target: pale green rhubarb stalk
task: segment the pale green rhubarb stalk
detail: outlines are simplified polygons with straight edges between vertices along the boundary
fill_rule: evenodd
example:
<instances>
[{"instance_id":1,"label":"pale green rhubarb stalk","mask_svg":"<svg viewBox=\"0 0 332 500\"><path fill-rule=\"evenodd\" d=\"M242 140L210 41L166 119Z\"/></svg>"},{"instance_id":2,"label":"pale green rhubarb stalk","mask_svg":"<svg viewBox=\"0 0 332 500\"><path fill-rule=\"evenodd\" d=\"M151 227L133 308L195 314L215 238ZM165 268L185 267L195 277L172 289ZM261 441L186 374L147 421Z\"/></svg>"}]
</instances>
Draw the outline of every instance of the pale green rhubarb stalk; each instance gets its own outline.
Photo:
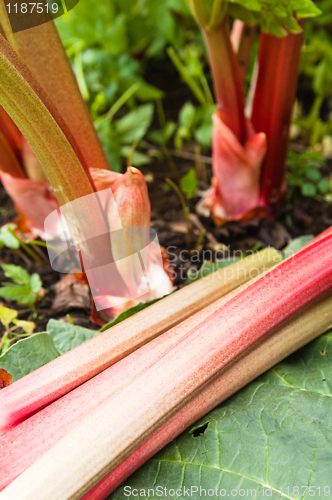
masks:
<instances>
[{"instance_id":1,"label":"pale green rhubarb stalk","mask_svg":"<svg viewBox=\"0 0 332 500\"><path fill-rule=\"evenodd\" d=\"M211 400L207 403L205 397L213 383L220 377L224 377L220 387L214 394L214 406L259 373L258 364L264 370L275 363L270 347L272 340L275 350L282 342L282 350L277 359L289 354L303 342L299 340L299 329L288 331L285 337L277 337L286 326L323 300L332 295L332 272L331 268L332 250L332 236L327 236L283 263L247 288L220 308L159 356L157 360L145 368L87 416L72 430L0 493L0 500L56 500L71 500L80 498L165 424L180 415L187 405L200 396L199 409L189 407L194 419L211 408ZM191 422L191 416L187 415L187 421ZM234 387L230 392L229 383ZM173 424L178 428L179 422Z\"/></svg>"},{"instance_id":2,"label":"pale green rhubarb stalk","mask_svg":"<svg viewBox=\"0 0 332 500\"><path fill-rule=\"evenodd\" d=\"M13 33L5 6L6 1L0 0L0 20L5 36L12 47L26 64L33 75L43 88L59 112L75 140L86 165L92 168L109 169L108 163L90 116L88 109L82 97L69 61L56 28L55 23L51 21L31 29Z\"/></svg>"},{"instance_id":3,"label":"pale green rhubarb stalk","mask_svg":"<svg viewBox=\"0 0 332 500\"><path fill-rule=\"evenodd\" d=\"M280 253L272 249L266 249L214 273L177 291L76 348L17 381L9 387L4 389L0 393L0 433L5 431L14 426L45 406L101 372L148 342L186 319L268 268L280 262Z\"/></svg>"}]
</instances>

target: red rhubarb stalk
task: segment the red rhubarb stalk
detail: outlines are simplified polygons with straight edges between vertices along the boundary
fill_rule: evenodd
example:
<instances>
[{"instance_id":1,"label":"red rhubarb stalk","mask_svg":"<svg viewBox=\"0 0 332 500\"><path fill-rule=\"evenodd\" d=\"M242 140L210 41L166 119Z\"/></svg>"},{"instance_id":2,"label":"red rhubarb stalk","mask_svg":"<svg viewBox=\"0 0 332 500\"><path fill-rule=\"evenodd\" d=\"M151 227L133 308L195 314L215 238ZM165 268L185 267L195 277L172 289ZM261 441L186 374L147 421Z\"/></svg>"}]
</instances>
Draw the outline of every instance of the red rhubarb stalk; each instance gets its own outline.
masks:
<instances>
[{"instance_id":1,"label":"red rhubarb stalk","mask_svg":"<svg viewBox=\"0 0 332 500\"><path fill-rule=\"evenodd\" d=\"M279 329L270 337L265 340L263 344L257 346L245 357L237 362L208 386L206 390L191 401L178 413L167 422L108 474L94 487L79 500L104 500L124 481L142 465L164 447L197 421L222 402L267 370L329 329L332 325L332 297L329 297L305 312L286 326Z\"/></svg>"},{"instance_id":2,"label":"red rhubarb stalk","mask_svg":"<svg viewBox=\"0 0 332 500\"><path fill-rule=\"evenodd\" d=\"M21 133L15 124L2 107L0 105L0 129L5 137L9 145L15 154L20 150L22 134Z\"/></svg>"},{"instance_id":3,"label":"red rhubarb stalk","mask_svg":"<svg viewBox=\"0 0 332 500\"><path fill-rule=\"evenodd\" d=\"M219 27L209 30L203 28L204 37L208 51L210 63L213 75L214 86L218 108L224 122L232 131L242 145L247 138L246 121L244 111L244 100L241 76L237 59L230 40L230 36L228 24L228 18L227 16Z\"/></svg>"},{"instance_id":4,"label":"red rhubarb stalk","mask_svg":"<svg viewBox=\"0 0 332 500\"><path fill-rule=\"evenodd\" d=\"M0 495L0 500L33 500L77 499L95 485L165 423L177 414L199 394L204 394L205 389L222 374L232 370L235 365L277 333L279 329L322 300L330 296L332 291L332 273L331 269L332 249L332 236L327 236L278 266L275 270L268 273L223 306L172 346L153 363L103 403L7 487ZM284 350L287 354L293 350L293 338L290 334ZM270 350L264 350L261 359L267 367L266 358L270 358ZM246 374L242 371L236 375L242 380L240 386L245 383ZM255 356L249 366L256 366Z\"/></svg>"},{"instance_id":5,"label":"red rhubarb stalk","mask_svg":"<svg viewBox=\"0 0 332 500\"><path fill-rule=\"evenodd\" d=\"M5 136L2 132L0 127L0 173L6 173L18 178L24 179L25 177L24 173L17 158L14 153L7 140Z\"/></svg>"},{"instance_id":6,"label":"red rhubarb stalk","mask_svg":"<svg viewBox=\"0 0 332 500\"><path fill-rule=\"evenodd\" d=\"M257 26L253 26L236 19L233 23L230 39L235 53L237 54L237 58L242 81L242 84L244 84L248 69L250 61L253 46L258 31Z\"/></svg>"},{"instance_id":7,"label":"red rhubarb stalk","mask_svg":"<svg viewBox=\"0 0 332 500\"><path fill-rule=\"evenodd\" d=\"M0 433L14 426L45 406L96 375L156 337L202 309L255 276L264 270L280 261L280 254L272 249L267 249L216 272L188 286L181 289L92 339L17 381L10 387L2 391L0 395Z\"/></svg>"},{"instance_id":8,"label":"red rhubarb stalk","mask_svg":"<svg viewBox=\"0 0 332 500\"><path fill-rule=\"evenodd\" d=\"M275 207L284 194L286 186L285 177L286 157L289 139L289 128L297 83L299 62L303 40L303 32L295 34L291 33L281 38L262 32L260 41L258 64L259 69L253 103L253 109L251 118L254 129L265 133L267 137L268 149L262 168L260 197L263 204L267 207ZM303 20L298 23L303 27L305 23Z\"/></svg>"}]
</instances>

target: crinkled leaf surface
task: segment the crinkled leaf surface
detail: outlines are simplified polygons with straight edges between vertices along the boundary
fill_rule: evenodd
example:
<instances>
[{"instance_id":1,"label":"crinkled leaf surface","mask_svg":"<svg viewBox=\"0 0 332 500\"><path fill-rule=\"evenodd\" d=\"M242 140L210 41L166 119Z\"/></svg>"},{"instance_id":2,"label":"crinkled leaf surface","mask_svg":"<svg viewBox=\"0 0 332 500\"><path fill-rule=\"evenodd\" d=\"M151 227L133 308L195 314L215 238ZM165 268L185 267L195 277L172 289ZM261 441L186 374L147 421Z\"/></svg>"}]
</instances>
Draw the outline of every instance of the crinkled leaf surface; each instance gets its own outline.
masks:
<instances>
[{"instance_id":1,"label":"crinkled leaf surface","mask_svg":"<svg viewBox=\"0 0 332 500\"><path fill-rule=\"evenodd\" d=\"M13 376L13 382L17 380L47 363L59 356L59 353L55 347L51 337L48 333L39 333L17 342L4 353L0 358L0 368L4 369Z\"/></svg>"},{"instance_id":2,"label":"crinkled leaf surface","mask_svg":"<svg viewBox=\"0 0 332 500\"><path fill-rule=\"evenodd\" d=\"M165 499L170 497L169 489L181 490L181 494L173 493L173 498L187 498L183 488L199 487L189 498L196 499L208 497L214 499L223 497L261 499L268 497L273 499L332 498L332 332L330 331L285 360L249 385L202 419L194 428L184 433L143 466L110 496L108 500L117 500L129 497L128 492L138 488L139 498L148 498L147 489L159 486L168 489L168 495L162 489L158 498ZM199 492L200 487L206 490L206 494ZM305 488L311 486L310 490L304 495ZM211 491L217 489L219 497Z\"/></svg>"},{"instance_id":3,"label":"crinkled leaf surface","mask_svg":"<svg viewBox=\"0 0 332 500\"><path fill-rule=\"evenodd\" d=\"M266 31L281 37L285 33L282 26L293 32L300 32L301 29L295 19L294 14L300 19L319 15L321 12L311 0L229 0L231 12L234 16L246 21L259 23Z\"/></svg>"},{"instance_id":4,"label":"crinkled leaf surface","mask_svg":"<svg viewBox=\"0 0 332 500\"><path fill-rule=\"evenodd\" d=\"M69 324L64 322L51 319L47 325L47 331L51 336L53 340L55 346L59 353L63 354L74 348L97 335L99 331L90 330L82 327Z\"/></svg>"}]
</instances>

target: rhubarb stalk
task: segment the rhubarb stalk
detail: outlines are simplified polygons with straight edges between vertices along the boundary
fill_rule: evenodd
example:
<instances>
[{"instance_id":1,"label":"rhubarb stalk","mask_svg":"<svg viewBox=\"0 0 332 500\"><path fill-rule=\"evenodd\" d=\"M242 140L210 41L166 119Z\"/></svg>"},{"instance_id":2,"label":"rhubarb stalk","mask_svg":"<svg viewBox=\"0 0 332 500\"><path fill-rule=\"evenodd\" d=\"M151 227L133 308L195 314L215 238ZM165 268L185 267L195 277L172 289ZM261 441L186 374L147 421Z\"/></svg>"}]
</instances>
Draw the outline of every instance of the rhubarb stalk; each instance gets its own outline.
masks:
<instances>
[{"instance_id":1,"label":"rhubarb stalk","mask_svg":"<svg viewBox=\"0 0 332 500\"><path fill-rule=\"evenodd\" d=\"M228 25L228 18L227 16L219 27L210 30L203 29L204 37L208 51L210 64L212 69L215 92L218 109L226 126L231 130L240 143L244 143L247 137L247 130L246 121L244 113L244 100L241 76L237 60L230 39L230 35Z\"/></svg>"},{"instance_id":2,"label":"rhubarb stalk","mask_svg":"<svg viewBox=\"0 0 332 500\"><path fill-rule=\"evenodd\" d=\"M0 68L1 74L0 91L0 103L10 116L14 119L16 124L28 141L39 159L61 205L94 192L92 185L77 156L77 144L73 151L74 140L68 141L69 133L61 117L43 90L24 64L3 37L0 34Z\"/></svg>"},{"instance_id":3,"label":"rhubarb stalk","mask_svg":"<svg viewBox=\"0 0 332 500\"><path fill-rule=\"evenodd\" d=\"M266 156L262 166L260 198L265 207L275 208L285 192L286 187L285 174L286 160L289 138L289 128L297 83L298 69L304 34L300 33L289 33L284 37L280 38L263 32L260 38L260 42L258 62L258 76L253 100L252 123L255 129L266 134L268 147ZM300 24L303 29L305 22L301 20Z\"/></svg>"},{"instance_id":4,"label":"rhubarb stalk","mask_svg":"<svg viewBox=\"0 0 332 500\"><path fill-rule=\"evenodd\" d=\"M61 115L75 140L86 163L89 167L109 169L108 163L90 116L88 109L82 97L69 61L56 28L54 20L30 29L13 33L9 20L4 1L0 0L0 7L1 23L7 39L13 48L25 63L46 92Z\"/></svg>"},{"instance_id":5,"label":"rhubarb stalk","mask_svg":"<svg viewBox=\"0 0 332 500\"><path fill-rule=\"evenodd\" d=\"M8 142L5 136L0 129L0 150L1 154L0 163L0 173L8 173L17 178L25 179L25 176L20 165L18 160Z\"/></svg>"},{"instance_id":6,"label":"rhubarb stalk","mask_svg":"<svg viewBox=\"0 0 332 500\"><path fill-rule=\"evenodd\" d=\"M3 489L32 464L58 441L72 430L78 421L97 407L109 397L131 380L142 370L157 359L163 353L191 330L257 279L256 277L195 314L173 328L110 367L40 411L4 434L0 438L0 448L6 449L6 454L0 455L0 469L5 471L0 478L0 491Z\"/></svg>"},{"instance_id":7,"label":"rhubarb stalk","mask_svg":"<svg viewBox=\"0 0 332 500\"><path fill-rule=\"evenodd\" d=\"M238 63L242 81L242 84L244 84L246 77L250 61L253 46L258 31L257 26L253 26L236 19L234 21L230 37L233 48L237 56Z\"/></svg>"},{"instance_id":8,"label":"rhubarb stalk","mask_svg":"<svg viewBox=\"0 0 332 500\"><path fill-rule=\"evenodd\" d=\"M150 436L200 394L204 396L205 389L221 375L232 371L235 365L276 335L281 328L310 308L331 295L332 289L332 273L330 268L332 255L332 236L327 236L281 264L224 305L172 346L159 358L103 403L7 487L0 495L0 500L32 500L78 499L95 485ZM259 360L266 366L271 366L270 352L264 349ZM287 354L293 350L292 334L283 349ZM244 384L247 374L242 371L237 375L241 381L240 386ZM255 356L250 365L254 372L257 361ZM229 396L227 382L225 391ZM218 395L215 400L224 399Z\"/></svg>"},{"instance_id":9,"label":"rhubarb stalk","mask_svg":"<svg viewBox=\"0 0 332 500\"><path fill-rule=\"evenodd\" d=\"M138 447L84 496L79 500L104 500L124 481L142 465L164 447L197 421L229 397L260 375L297 350L328 330L332 325L332 296L311 308L285 326L279 329L262 343L255 348L246 356L237 362L208 386L206 390L195 398Z\"/></svg>"},{"instance_id":10,"label":"rhubarb stalk","mask_svg":"<svg viewBox=\"0 0 332 500\"><path fill-rule=\"evenodd\" d=\"M0 398L1 411L0 416L0 432L13 427L46 405L57 399L118 361L145 344L252 278L256 275L280 261L280 254L272 249L266 249L214 273L179 290L92 339L17 381L12 386L1 391Z\"/></svg>"}]
</instances>

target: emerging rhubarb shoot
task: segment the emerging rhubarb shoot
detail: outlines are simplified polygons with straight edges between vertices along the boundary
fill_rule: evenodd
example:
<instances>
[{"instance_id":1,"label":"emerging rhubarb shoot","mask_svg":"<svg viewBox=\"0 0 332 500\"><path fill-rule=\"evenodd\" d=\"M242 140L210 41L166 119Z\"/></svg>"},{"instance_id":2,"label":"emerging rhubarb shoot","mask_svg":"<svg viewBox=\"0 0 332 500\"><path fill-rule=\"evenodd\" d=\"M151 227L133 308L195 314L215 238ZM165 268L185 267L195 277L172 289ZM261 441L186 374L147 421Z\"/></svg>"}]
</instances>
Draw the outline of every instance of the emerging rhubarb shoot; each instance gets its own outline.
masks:
<instances>
[{"instance_id":1,"label":"emerging rhubarb shoot","mask_svg":"<svg viewBox=\"0 0 332 500\"><path fill-rule=\"evenodd\" d=\"M205 202L217 224L222 224L229 220L238 220L271 211L271 205L281 197L291 107L294 97L299 54L302 40L301 28L294 16L296 14L299 19L316 15L320 12L311 1L290 7L275 0L270 2L268 12L263 0L252 3L241 0L237 2L228 2L224 0L186 0L203 33L207 48L213 79L218 110L214 117L213 126L213 169L214 177L211 196ZM242 74L239 62L243 59L248 62L252 42L255 35L255 28L250 28L251 32L244 43L240 44L243 25L235 18L243 16L242 22L248 20L249 14L251 23L257 23L272 35L262 34L262 48L266 45L266 38L275 41L270 43L270 47L284 46L283 55L278 55L278 48L272 51L260 49L260 72L253 112L253 120L247 119L244 112L243 77L246 63ZM235 17L232 47L229 31L229 15ZM268 146L268 156L262 172L262 164ZM291 34L282 41L278 38L286 34L286 28ZM239 50L239 60L233 50ZM249 147L251 159L246 154ZM272 68L269 73L264 68ZM265 117L267 124L263 123Z\"/></svg>"},{"instance_id":2,"label":"emerging rhubarb shoot","mask_svg":"<svg viewBox=\"0 0 332 500\"><path fill-rule=\"evenodd\" d=\"M19 380L0 394L0 433L14 426L45 406L96 375L145 344L252 278L280 261L280 254L271 248L244 259L177 291L94 338Z\"/></svg>"},{"instance_id":3,"label":"emerging rhubarb shoot","mask_svg":"<svg viewBox=\"0 0 332 500\"><path fill-rule=\"evenodd\" d=\"M79 499L167 422L176 417L196 398L201 395L204 401L210 385L223 375L220 394L215 393L214 405L229 395L229 383L236 389L258 374L257 366L264 370L273 364L269 343L288 325L306 311L332 294L332 278L331 263L332 253L332 236L328 236L303 250L265 275L228 302L179 340L157 359L87 416L80 423L0 493L0 500L34 500ZM282 342L282 351L277 359L290 353L301 344L298 331L288 330L286 337L273 344L276 350ZM195 419L202 409L190 407ZM312 338L314 334L306 332L307 338ZM257 360L253 353L256 349L259 354ZM204 412L211 408L207 403Z\"/></svg>"}]
</instances>

